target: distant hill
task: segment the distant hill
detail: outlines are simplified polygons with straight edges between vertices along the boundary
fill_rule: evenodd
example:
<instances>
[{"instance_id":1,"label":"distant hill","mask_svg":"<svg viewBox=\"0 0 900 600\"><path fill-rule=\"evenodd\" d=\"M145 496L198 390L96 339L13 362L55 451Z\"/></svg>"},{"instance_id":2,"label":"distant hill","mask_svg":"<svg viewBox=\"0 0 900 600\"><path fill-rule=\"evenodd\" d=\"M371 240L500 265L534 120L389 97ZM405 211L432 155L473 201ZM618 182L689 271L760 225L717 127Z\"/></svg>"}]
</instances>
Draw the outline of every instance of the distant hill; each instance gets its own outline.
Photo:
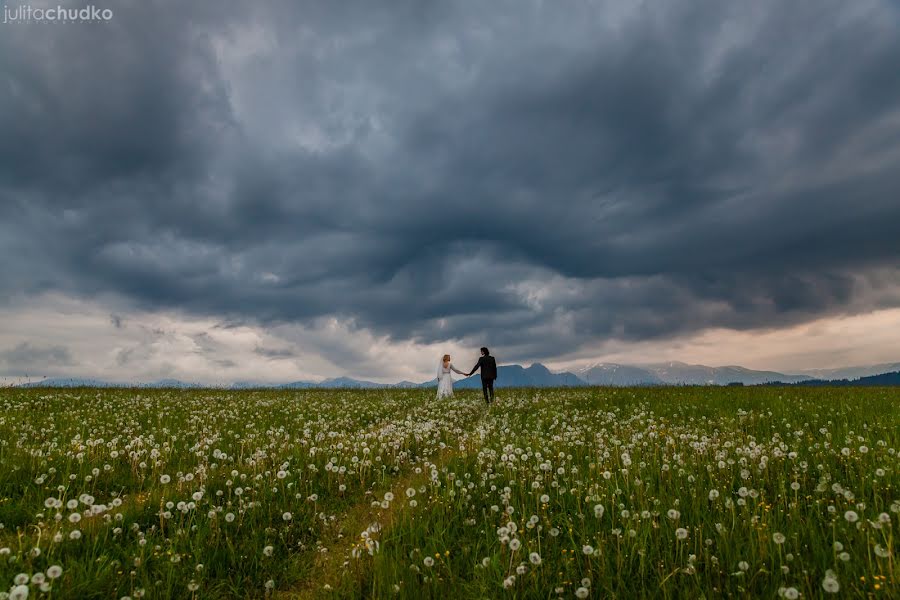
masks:
<instances>
[{"instance_id":1,"label":"distant hill","mask_svg":"<svg viewBox=\"0 0 900 600\"><path fill-rule=\"evenodd\" d=\"M796 386L895 386L900 385L900 371L895 372L886 373L853 379L813 380L807 380L790 384ZM786 385L786 382L773 382L772 385Z\"/></svg>"},{"instance_id":2,"label":"distant hill","mask_svg":"<svg viewBox=\"0 0 900 600\"><path fill-rule=\"evenodd\" d=\"M395 384L385 384L362 380L358 380L346 377L339 377L327 379L319 383L316 387L323 388L380 388L395 387Z\"/></svg>"},{"instance_id":3,"label":"distant hill","mask_svg":"<svg viewBox=\"0 0 900 600\"><path fill-rule=\"evenodd\" d=\"M313 388L318 387L318 384L314 382L304 381L297 381L289 383L280 385L274 384L268 384L263 387L279 388L290 389L302 389Z\"/></svg>"},{"instance_id":4,"label":"distant hill","mask_svg":"<svg viewBox=\"0 0 900 600\"><path fill-rule=\"evenodd\" d=\"M21 384L15 387L33 388L36 387L125 387L129 384L118 382L109 382L95 379L79 378L46 378L38 381Z\"/></svg>"},{"instance_id":5,"label":"distant hill","mask_svg":"<svg viewBox=\"0 0 900 600\"><path fill-rule=\"evenodd\" d=\"M775 381L794 382L813 379L806 375L791 375L773 371L757 371L738 366L711 367L703 365L688 364L676 361L672 362L642 365L642 367L657 377L665 384L686 385L727 385L731 383L742 383L746 385L756 385Z\"/></svg>"},{"instance_id":6,"label":"distant hill","mask_svg":"<svg viewBox=\"0 0 900 600\"><path fill-rule=\"evenodd\" d=\"M419 387L420 384L415 383L410 381L405 380L400 382L392 385L393 387L400 388L414 388Z\"/></svg>"},{"instance_id":7,"label":"distant hill","mask_svg":"<svg viewBox=\"0 0 900 600\"><path fill-rule=\"evenodd\" d=\"M204 387L199 384L181 381L176 379L163 379L147 384L139 384L138 387L163 388L174 388L187 389Z\"/></svg>"},{"instance_id":8,"label":"distant hill","mask_svg":"<svg viewBox=\"0 0 900 600\"><path fill-rule=\"evenodd\" d=\"M150 388L199 388L205 386L195 383L189 383L174 379L163 379L156 381L147 383L137 382L112 382L103 380L86 378L47 378L42 380L19 385L18 387L26 387L30 388L37 387L127 387Z\"/></svg>"},{"instance_id":9,"label":"distant hill","mask_svg":"<svg viewBox=\"0 0 900 600\"><path fill-rule=\"evenodd\" d=\"M229 388L235 390L252 389L265 389L273 386L263 383L250 381L235 381Z\"/></svg>"},{"instance_id":10,"label":"distant hill","mask_svg":"<svg viewBox=\"0 0 900 600\"><path fill-rule=\"evenodd\" d=\"M841 379L853 380L870 376L895 372L900 372L900 363L884 363L879 365L847 367L828 369L821 369L803 370L799 372L817 380L843 380Z\"/></svg>"}]
</instances>

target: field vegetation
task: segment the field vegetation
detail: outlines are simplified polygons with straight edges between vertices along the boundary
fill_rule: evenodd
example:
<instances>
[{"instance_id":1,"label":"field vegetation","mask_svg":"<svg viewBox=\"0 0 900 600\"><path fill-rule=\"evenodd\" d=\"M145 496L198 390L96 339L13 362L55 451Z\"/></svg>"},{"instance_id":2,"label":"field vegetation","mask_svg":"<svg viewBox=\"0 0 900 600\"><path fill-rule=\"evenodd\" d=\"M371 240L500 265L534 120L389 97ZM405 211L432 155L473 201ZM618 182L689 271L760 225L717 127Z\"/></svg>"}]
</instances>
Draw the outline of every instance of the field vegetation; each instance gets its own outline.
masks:
<instances>
[{"instance_id":1,"label":"field vegetation","mask_svg":"<svg viewBox=\"0 0 900 600\"><path fill-rule=\"evenodd\" d=\"M599 388L502 390L490 409L473 390L436 402L433 390L250 391L117 389L0 389L0 598L503 598L900 597L898 538L900 514L900 390L896 388Z\"/></svg>"}]
</instances>

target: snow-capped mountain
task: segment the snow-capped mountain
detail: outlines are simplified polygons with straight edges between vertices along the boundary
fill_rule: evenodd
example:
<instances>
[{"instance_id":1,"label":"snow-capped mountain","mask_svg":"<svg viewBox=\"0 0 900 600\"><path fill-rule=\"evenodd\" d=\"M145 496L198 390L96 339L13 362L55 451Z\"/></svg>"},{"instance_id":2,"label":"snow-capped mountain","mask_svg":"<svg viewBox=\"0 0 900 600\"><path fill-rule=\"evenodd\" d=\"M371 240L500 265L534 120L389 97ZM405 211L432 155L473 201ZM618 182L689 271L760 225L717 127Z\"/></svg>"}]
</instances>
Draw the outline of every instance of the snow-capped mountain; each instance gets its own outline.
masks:
<instances>
[{"instance_id":1,"label":"snow-capped mountain","mask_svg":"<svg viewBox=\"0 0 900 600\"><path fill-rule=\"evenodd\" d=\"M726 385L730 383L741 383L749 385L766 383L778 381L788 383L812 379L808 376L787 374L779 372L753 370L738 366L711 367L703 365L697 365L674 361L641 366L655 375L666 384L697 385Z\"/></svg>"},{"instance_id":2,"label":"snow-capped mountain","mask_svg":"<svg viewBox=\"0 0 900 600\"><path fill-rule=\"evenodd\" d=\"M664 381L648 370L637 366L612 363L594 363L573 371L576 376L591 385L627 386L642 385L657 385L664 384Z\"/></svg>"},{"instance_id":3,"label":"snow-capped mountain","mask_svg":"<svg viewBox=\"0 0 900 600\"><path fill-rule=\"evenodd\" d=\"M631 386L636 385L726 385L732 383L740 383L750 385L779 381L787 383L812 379L810 376L786 374L780 372L753 370L738 366L713 367L672 361L671 362L639 365L629 365L613 363L593 363L573 371L576 375L591 385Z\"/></svg>"}]
</instances>

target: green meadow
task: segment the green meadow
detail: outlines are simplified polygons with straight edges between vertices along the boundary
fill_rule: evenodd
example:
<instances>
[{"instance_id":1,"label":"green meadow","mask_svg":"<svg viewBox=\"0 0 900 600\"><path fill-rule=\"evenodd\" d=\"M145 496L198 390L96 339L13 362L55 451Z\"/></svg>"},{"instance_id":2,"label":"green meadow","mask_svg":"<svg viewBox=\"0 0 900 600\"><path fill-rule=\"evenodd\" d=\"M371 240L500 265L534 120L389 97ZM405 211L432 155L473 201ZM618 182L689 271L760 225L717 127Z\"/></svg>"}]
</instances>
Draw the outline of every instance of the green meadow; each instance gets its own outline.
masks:
<instances>
[{"instance_id":1,"label":"green meadow","mask_svg":"<svg viewBox=\"0 0 900 600\"><path fill-rule=\"evenodd\" d=\"M117 389L0 389L0 598L713 598L900 598L900 456L900 388L752 388L685 387L681 388L592 388L499 390L496 405L485 407L479 389L436 402L433 390L252 391Z\"/></svg>"}]
</instances>

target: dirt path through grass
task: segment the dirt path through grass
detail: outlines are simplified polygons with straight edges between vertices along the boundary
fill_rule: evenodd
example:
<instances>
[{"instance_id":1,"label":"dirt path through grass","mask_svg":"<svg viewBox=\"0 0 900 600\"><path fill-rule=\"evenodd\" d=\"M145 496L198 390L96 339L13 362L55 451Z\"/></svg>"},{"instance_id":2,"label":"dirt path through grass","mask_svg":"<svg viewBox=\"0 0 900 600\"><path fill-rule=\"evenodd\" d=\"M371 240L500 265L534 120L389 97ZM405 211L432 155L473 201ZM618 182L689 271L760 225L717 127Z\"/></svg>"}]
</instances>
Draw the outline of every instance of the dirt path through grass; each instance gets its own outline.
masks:
<instances>
[{"instance_id":1,"label":"dirt path through grass","mask_svg":"<svg viewBox=\"0 0 900 600\"><path fill-rule=\"evenodd\" d=\"M312 598L331 597L339 594L346 581L345 575L352 573L358 578L361 574L358 570L360 566L353 555L354 551L368 555L367 539L371 545L378 544L400 514L411 509L405 490L414 489L418 495L420 486L427 484L433 467L439 469L457 453L454 449L448 447L441 451L435 460L426 460L410 465L409 471L393 481L389 488L373 492L367 492L366 498L344 512L331 530L327 530L310 575L294 589L276 593L274 597L281 600L300 600ZM387 492L393 494L393 500L383 505ZM414 472L414 467L420 467L421 473Z\"/></svg>"},{"instance_id":2,"label":"dirt path through grass","mask_svg":"<svg viewBox=\"0 0 900 600\"><path fill-rule=\"evenodd\" d=\"M279 600L304 600L308 599L341 597L348 579L361 579L364 575L362 563L353 557L354 550L367 554L366 537L379 543L399 516L405 511L411 510L405 490L412 488L419 494L419 487L428 483L431 471L435 468L439 470L462 453L459 447L447 446L438 452L436 458L409 464L404 473L392 481L389 488L366 493L366 498L344 512L332 531L325 533L323 542L309 577L292 589L278 592L273 597ZM393 499L386 508L380 503L373 505L374 501L382 501L388 491L393 494ZM475 429L488 413L486 411L471 423L471 428ZM415 473L415 467L421 467L421 472ZM376 531L370 530L374 523Z\"/></svg>"}]
</instances>

